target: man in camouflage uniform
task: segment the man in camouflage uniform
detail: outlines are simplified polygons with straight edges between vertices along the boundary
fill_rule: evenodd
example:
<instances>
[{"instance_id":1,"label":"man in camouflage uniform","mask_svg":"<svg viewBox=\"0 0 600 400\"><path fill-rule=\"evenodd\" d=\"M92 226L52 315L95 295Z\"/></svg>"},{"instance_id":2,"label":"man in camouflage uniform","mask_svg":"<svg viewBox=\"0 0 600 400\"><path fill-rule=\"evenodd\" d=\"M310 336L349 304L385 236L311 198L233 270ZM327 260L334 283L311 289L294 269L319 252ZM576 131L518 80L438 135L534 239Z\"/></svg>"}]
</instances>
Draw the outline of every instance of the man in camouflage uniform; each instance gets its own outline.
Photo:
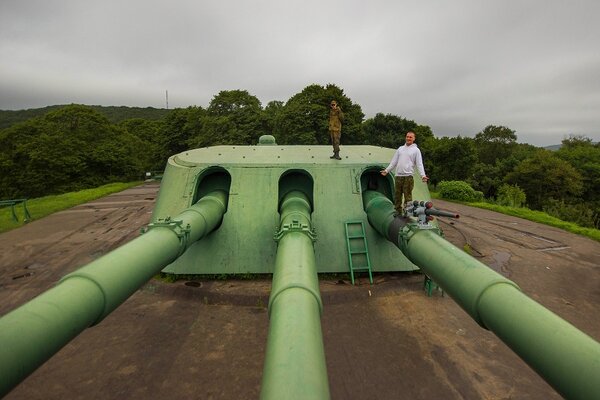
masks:
<instances>
[{"instance_id":1,"label":"man in camouflage uniform","mask_svg":"<svg viewBox=\"0 0 600 400\"><path fill-rule=\"evenodd\" d=\"M336 101L332 100L330 104L329 123L329 132L331 140L333 147L333 154L330 158L334 159L341 160L341 157L339 156L340 148L341 127L344 116L342 110L338 106Z\"/></svg>"}]
</instances>

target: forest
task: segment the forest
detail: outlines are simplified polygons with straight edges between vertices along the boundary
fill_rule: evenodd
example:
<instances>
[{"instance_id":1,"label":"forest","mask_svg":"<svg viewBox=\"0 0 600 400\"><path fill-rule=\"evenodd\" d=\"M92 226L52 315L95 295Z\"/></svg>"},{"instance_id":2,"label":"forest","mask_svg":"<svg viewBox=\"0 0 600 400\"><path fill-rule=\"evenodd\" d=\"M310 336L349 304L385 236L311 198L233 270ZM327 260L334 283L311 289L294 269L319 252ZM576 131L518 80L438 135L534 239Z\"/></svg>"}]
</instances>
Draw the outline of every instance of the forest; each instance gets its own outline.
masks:
<instances>
[{"instance_id":1,"label":"forest","mask_svg":"<svg viewBox=\"0 0 600 400\"><path fill-rule=\"evenodd\" d=\"M313 84L285 101L271 101L263 107L258 98L245 90L222 91L214 96L206 108L199 106L171 109L86 106L76 104L21 111L0 111L0 199L31 198L93 187L112 182L143 179L144 172L162 170L169 156L191 148L219 145L255 145L261 135L272 134L280 145L328 145L329 141L327 126L329 102L335 98L345 114L341 146L361 144L394 148L402 145L407 131L415 132L432 188L441 192L460 193L457 200L472 201L484 200L503 205L541 210L559 218L586 227L600 228L600 144L585 136L566 136L559 149L553 151L517 142L516 132L508 127L488 125L472 137L462 136L450 137L434 135L430 127L401 116L379 113L366 120L359 104L353 102L338 86L330 84L324 86Z\"/></svg>"}]
</instances>

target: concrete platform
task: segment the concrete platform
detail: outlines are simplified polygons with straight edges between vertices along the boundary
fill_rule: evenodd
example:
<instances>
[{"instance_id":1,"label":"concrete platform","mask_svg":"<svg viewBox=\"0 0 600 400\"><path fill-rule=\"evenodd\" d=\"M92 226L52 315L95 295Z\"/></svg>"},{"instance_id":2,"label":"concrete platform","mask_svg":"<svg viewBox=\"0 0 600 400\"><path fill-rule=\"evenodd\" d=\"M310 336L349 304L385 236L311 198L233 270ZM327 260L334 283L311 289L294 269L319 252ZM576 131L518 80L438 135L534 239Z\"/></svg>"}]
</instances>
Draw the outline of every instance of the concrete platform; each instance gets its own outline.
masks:
<instances>
[{"instance_id":1,"label":"concrete platform","mask_svg":"<svg viewBox=\"0 0 600 400\"><path fill-rule=\"evenodd\" d=\"M5 399L95 399L118 398L141 399L189 398L210 399L253 399L259 396L268 326L267 305L271 281L179 281L173 284L152 279L99 325L86 330L7 395ZM482 329L448 297L437 292L431 297L425 296L420 273L376 275L373 286L363 276L356 287L343 280L321 280L320 286L324 305L322 325L332 399L560 399L558 394L491 333ZM600 243L556 229L487 211L438 201L436 207L462 214L458 221L441 223L448 240L461 247L468 243L473 255L520 286L526 294L600 342ZM140 228L148 223L158 188L157 184L146 184L52 215L0 236L0 315L8 312L55 284L59 278L137 236Z\"/></svg>"}]
</instances>

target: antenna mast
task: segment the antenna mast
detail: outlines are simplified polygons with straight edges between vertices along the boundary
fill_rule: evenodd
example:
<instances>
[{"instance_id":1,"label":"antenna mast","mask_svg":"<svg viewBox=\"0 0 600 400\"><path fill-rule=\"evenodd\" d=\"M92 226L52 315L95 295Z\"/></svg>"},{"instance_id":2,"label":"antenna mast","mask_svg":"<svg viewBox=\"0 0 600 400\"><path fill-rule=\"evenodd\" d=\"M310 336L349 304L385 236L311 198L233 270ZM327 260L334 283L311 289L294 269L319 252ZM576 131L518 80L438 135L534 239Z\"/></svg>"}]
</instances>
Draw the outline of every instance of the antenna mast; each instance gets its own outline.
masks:
<instances>
[{"instance_id":1,"label":"antenna mast","mask_svg":"<svg viewBox=\"0 0 600 400\"><path fill-rule=\"evenodd\" d=\"M166 90L166 107L167 111L169 109L168 100L168 90Z\"/></svg>"}]
</instances>

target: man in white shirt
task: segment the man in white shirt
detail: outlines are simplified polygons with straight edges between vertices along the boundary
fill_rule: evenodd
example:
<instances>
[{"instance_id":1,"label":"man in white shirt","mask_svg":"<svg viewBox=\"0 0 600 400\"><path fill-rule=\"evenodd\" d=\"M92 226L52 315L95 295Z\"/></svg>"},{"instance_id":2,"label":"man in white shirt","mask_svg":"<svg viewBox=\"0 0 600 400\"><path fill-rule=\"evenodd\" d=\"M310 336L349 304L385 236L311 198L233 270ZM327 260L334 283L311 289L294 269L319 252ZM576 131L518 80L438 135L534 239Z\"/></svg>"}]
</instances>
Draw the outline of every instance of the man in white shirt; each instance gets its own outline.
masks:
<instances>
[{"instance_id":1,"label":"man in white shirt","mask_svg":"<svg viewBox=\"0 0 600 400\"><path fill-rule=\"evenodd\" d=\"M421 152L415 142L415 133L410 131L406 135L406 141L404 145L399 147L395 153L388 167L381 171L381 175L385 176L394 169L395 181L395 208L398 215L404 215L404 209L403 205L412 202L412 192L414 185L413 175L415 165L424 183L430 179L426 176L423 165Z\"/></svg>"}]
</instances>

